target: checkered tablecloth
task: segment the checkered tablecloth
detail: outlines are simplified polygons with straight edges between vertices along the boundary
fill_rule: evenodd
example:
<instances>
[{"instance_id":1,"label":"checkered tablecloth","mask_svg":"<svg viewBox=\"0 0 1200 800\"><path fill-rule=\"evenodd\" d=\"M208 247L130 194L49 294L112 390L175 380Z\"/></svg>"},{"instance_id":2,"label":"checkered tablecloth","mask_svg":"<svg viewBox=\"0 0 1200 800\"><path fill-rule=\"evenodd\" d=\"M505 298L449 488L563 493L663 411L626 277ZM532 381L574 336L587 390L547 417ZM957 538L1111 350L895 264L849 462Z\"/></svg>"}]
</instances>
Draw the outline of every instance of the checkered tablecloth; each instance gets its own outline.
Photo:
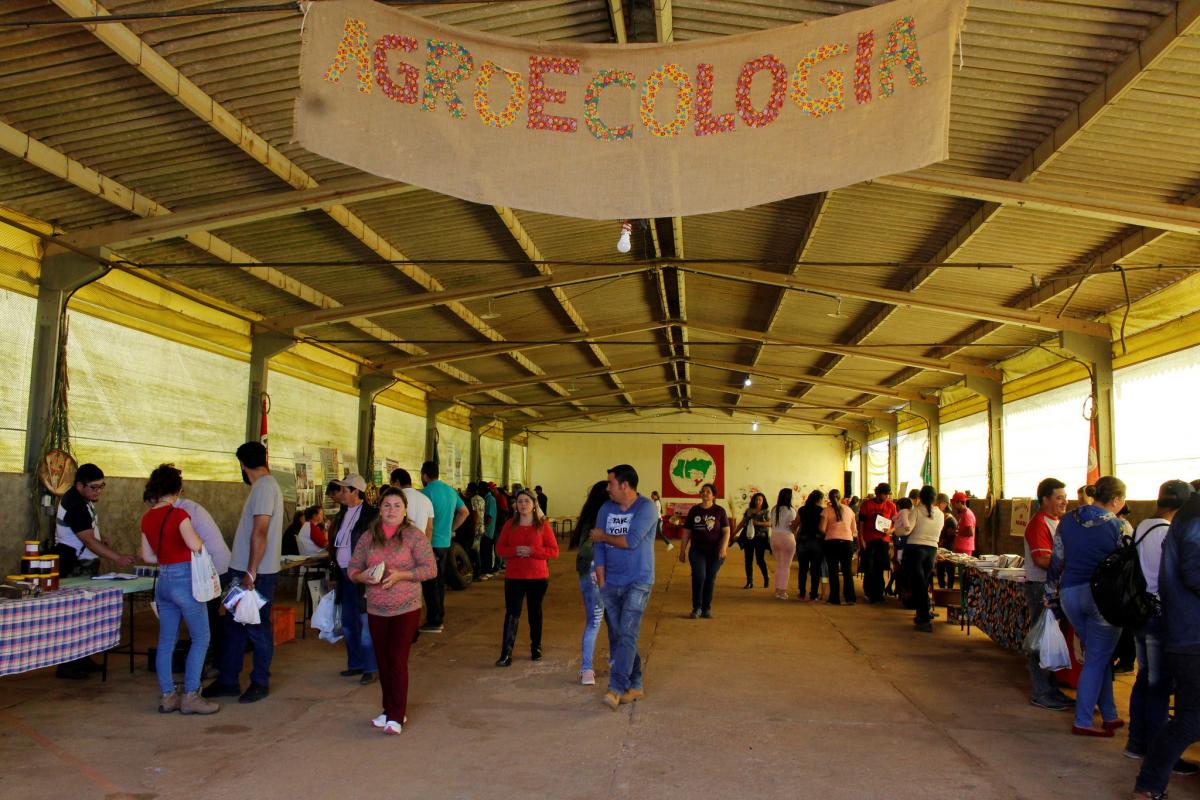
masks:
<instances>
[{"instance_id":1,"label":"checkered tablecloth","mask_svg":"<svg viewBox=\"0 0 1200 800\"><path fill-rule=\"evenodd\" d=\"M65 589L39 597L0 602L0 676L18 673L63 663L112 648L118 644L120 637L123 595L119 589L84 590L80 589Z\"/></svg>"}]
</instances>

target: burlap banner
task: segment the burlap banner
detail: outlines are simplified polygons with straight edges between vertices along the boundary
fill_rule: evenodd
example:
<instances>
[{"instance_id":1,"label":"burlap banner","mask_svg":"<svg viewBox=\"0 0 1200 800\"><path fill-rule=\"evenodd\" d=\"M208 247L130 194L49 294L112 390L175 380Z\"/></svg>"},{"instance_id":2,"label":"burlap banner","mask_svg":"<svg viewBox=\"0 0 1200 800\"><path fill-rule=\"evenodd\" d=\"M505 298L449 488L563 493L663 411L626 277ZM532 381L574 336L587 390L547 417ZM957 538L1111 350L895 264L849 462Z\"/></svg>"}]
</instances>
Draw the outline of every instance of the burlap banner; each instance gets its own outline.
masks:
<instances>
[{"instance_id":1,"label":"burlap banner","mask_svg":"<svg viewBox=\"0 0 1200 800\"><path fill-rule=\"evenodd\" d=\"M955 39L965 15L965 0L903 0L818 21L749 34L668 45L577 45L512 39L443 26L367 0L332 0L313 4L304 26L296 120L296 139L310 151L371 173L472 201L584 218L613 219L691 215L746 207L844 186L875 177L914 169L948 157L949 100Z\"/></svg>"}]
</instances>

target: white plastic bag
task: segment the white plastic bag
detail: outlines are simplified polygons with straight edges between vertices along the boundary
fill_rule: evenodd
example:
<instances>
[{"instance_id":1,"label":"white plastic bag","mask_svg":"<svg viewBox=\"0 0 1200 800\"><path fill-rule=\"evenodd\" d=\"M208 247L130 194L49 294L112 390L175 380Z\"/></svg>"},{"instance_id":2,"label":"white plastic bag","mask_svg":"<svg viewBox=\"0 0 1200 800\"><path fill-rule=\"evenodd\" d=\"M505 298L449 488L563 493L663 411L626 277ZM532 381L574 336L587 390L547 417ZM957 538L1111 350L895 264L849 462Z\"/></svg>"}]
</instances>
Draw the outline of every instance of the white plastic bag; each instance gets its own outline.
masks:
<instances>
[{"instance_id":1,"label":"white plastic bag","mask_svg":"<svg viewBox=\"0 0 1200 800\"><path fill-rule=\"evenodd\" d=\"M211 557L206 548L202 545L201 551L191 553L192 594L195 600L204 603L219 596L221 590L220 580Z\"/></svg>"},{"instance_id":2,"label":"white plastic bag","mask_svg":"<svg viewBox=\"0 0 1200 800\"><path fill-rule=\"evenodd\" d=\"M1070 668L1070 657L1065 638L1053 613L1050 609L1045 609L1042 614L1049 617L1044 626L1038 650L1040 655L1039 664L1043 670L1055 671Z\"/></svg>"},{"instance_id":3,"label":"white plastic bag","mask_svg":"<svg viewBox=\"0 0 1200 800\"><path fill-rule=\"evenodd\" d=\"M267 601L254 589L243 593L238 599L234 614L235 621L247 625L256 625L261 623L260 609Z\"/></svg>"},{"instance_id":4,"label":"white plastic bag","mask_svg":"<svg viewBox=\"0 0 1200 800\"><path fill-rule=\"evenodd\" d=\"M342 638L341 632L340 605L337 601L335 592L329 592L322 596L315 609L310 622L310 626L320 631L319 638L324 641L335 643Z\"/></svg>"},{"instance_id":5,"label":"white plastic bag","mask_svg":"<svg viewBox=\"0 0 1200 800\"><path fill-rule=\"evenodd\" d=\"M1030 628L1022 643L1022 651L1027 655L1032 655L1038 652L1043 634L1045 625L1049 622L1053 624L1056 622L1052 612L1044 608Z\"/></svg>"}]
</instances>

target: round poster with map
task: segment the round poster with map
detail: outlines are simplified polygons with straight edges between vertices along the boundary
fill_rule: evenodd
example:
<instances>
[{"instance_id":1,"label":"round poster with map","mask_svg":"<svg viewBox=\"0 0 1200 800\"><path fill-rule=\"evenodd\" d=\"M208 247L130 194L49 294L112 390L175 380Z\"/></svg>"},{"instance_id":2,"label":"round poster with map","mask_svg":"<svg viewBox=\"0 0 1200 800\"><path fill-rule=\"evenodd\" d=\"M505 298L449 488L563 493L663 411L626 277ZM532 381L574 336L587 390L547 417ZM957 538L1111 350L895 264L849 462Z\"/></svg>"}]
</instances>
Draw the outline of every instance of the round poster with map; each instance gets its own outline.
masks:
<instances>
[{"instance_id":1,"label":"round poster with map","mask_svg":"<svg viewBox=\"0 0 1200 800\"><path fill-rule=\"evenodd\" d=\"M674 496L697 496L702 485L709 482L719 486L719 473L723 453L714 453L711 448L704 446L685 446L669 454L664 452L664 471L674 489Z\"/></svg>"}]
</instances>

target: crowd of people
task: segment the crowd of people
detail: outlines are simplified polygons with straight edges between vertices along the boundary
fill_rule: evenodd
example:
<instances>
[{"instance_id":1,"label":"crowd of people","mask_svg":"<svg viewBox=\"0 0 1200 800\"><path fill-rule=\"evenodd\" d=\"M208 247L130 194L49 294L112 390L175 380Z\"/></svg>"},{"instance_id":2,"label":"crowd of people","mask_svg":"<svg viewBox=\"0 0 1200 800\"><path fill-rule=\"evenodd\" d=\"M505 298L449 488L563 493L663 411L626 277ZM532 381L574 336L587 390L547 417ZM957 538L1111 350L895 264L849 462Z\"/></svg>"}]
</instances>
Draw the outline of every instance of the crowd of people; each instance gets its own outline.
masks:
<instances>
[{"instance_id":1,"label":"crowd of people","mask_svg":"<svg viewBox=\"0 0 1200 800\"><path fill-rule=\"evenodd\" d=\"M1074 709L1072 734L1107 738L1127 725L1126 757L1143 760L1134 796L1163 798L1170 774L1194 774L1200 770L1181 755L1200 735L1200 482L1169 481L1160 486L1154 514L1131 529L1124 482L1109 475L1078 492L1078 506L1069 511L1064 482L1048 477L1037 486L1036 508L1025 531L1023 592L1032 619L1047 610L1072 628L1085 652L1074 701L1063 692L1035 654L1029 655L1030 703L1048 710ZM531 660L542 658L542 606L559 543L546 515L549 500L541 490L474 482L462 493L440 480L436 461L421 465L422 490L415 490L408 471L396 469L375 504L368 502L365 479L352 473L326 487L340 511L326 524L321 507L300 510L288 532L298 551L328 553L348 655L342 675L381 685L382 713L370 722L386 733L399 734L406 719L409 650L420 634L444 631L446 573L452 540L462 542L481 581L504 571L504 610L498 667L511 666L521 617L527 615ZM894 502L887 482L862 501L815 489L795 509L792 489L781 489L773 506L757 492L736 524L717 500L715 486L706 483L683 520L679 560L690 565L692 619L712 619L716 578L734 542L744 551L746 588L754 588L754 566L778 599L787 599L791 560L798 559L798 601L856 605L855 573L861 572L865 601L880 604L893 594L913 610L913 630L932 633L932 587L953 588L956 568L948 553L974 554L977 522L966 493L940 494L929 484ZM154 470L146 485L140 557L159 566L154 592L160 627L156 664L162 713L212 714L226 695L248 704L268 697L273 643L270 614L285 542L283 497L261 444L249 441L235 452L249 490L230 549L208 511L183 495L182 473L167 463ZM662 535L662 501L640 495L635 468L619 464L589 490L571 538L584 613L580 682L595 685L594 649L602 621L608 628L610 671L603 702L614 710L645 696L638 642L641 621L654 585L654 540ZM1139 664L1126 722L1120 718L1113 694L1113 661L1123 634L1098 609L1092 584L1097 567L1131 540L1147 587L1162 609L1130 634ZM114 550L102 539L95 504L106 484L101 469L85 463L57 509L56 545L65 575L96 574L101 556L125 568L137 558ZM223 587L258 593L261 623L245 625L219 613L221 597L204 604L191 597L191 558L203 550L212 558ZM183 623L192 637L181 684L174 683L172 656ZM59 666L59 677L84 678L95 667L86 659ZM247 643L253 654L249 686L242 691L240 679ZM767 571L766 552L774 554L774 577ZM201 688L206 671L216 679Z\"/></svg>"}]
</instances>

